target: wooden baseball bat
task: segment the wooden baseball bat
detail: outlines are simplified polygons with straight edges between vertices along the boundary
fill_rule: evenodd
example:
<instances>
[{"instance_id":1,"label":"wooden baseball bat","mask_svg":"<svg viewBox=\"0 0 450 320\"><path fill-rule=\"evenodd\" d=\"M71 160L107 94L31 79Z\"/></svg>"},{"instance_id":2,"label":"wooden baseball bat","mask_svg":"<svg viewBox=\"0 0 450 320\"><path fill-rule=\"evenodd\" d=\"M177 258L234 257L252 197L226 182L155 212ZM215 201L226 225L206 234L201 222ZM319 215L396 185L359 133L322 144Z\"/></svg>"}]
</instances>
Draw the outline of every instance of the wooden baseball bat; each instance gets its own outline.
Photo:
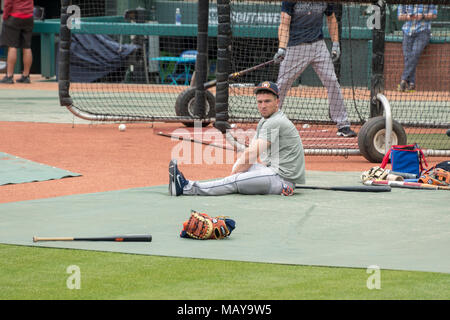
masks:
<instances>
[{"instance_id":1,"label":"wooden baseball bat","mask_svg":"<svg viewBox=\"0 0 450 320\"><path fill-rule=\"evenodd\" d=\"M374 187L383 186L388 186L402 188L414 189L429 190L450 190L450 186L440 186L428 184L412 182L398 181L376 180L371 180L363 182L367 186L376 186Z\"/></svg>"},{"instance_id":2,"label":"wooden baseball bat","mask_svg":"<svg viewBox=\"0 0 450 320\"><path fill-rule=\"evenodd\" d=\"M388 169L386 171L390 174L402 177L406 179L414 179L418 178L416 174L407 173L392 171Z\"/></svg>"},{"instance_id":3,"label":"wooden baseball bat","mask_svg":"<svg viewBox=\"0 0 450 320\"><path fill-rule=\"evenodd\" d=\"M117 236L99 237L41 237L33 236L33 242L44 241L103 241L126 242L152 242L152 236L148 234L138 234L136 235L121 235Z\"/></svg>"},{"instance_id":4,"label":"wooden baseball bat","mask_svg":"<svg viewBox=\"0 0 450 320\"><path fill-rule=\"evenodd\" d=\"M360 186L333 186L329 187L325 186L312 186L296 185L295 188L298 189L307 189L326 190L337 191L358 192L390 192L392 187L388 186L366 186L368 185Z\"/></svg>"},{"instance_id":5,"label":"wooden baseball bat","mask_svg":"<svg viewBox=\"0 0 450 320\"><path fill-rule=\"evenodd\" d=\"M274 61L273 59L257 65L241 71L235 72L229 75L228 79L231 80L235 79L245 74L256 70L262 68L266 66L274 63ZM211 81L204 83L205 90L206 89L216 86L217 80L211 80Z\"/></svg>"}]
</instances>

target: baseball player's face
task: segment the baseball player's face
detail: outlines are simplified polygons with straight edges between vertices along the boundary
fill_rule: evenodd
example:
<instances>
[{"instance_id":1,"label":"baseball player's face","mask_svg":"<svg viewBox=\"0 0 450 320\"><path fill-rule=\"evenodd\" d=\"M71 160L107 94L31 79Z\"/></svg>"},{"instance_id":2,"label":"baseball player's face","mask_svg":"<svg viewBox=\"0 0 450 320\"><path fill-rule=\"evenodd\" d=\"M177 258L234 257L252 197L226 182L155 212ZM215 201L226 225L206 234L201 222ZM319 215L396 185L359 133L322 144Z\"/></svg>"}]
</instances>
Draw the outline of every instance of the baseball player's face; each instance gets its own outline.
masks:
<instances>
[{"instance_id":1,"label":"baseball player's face","mask_svg":"<svg viewBox=\"0 0 450 320\"><path fill-rule=\"evenodd\" d=\"M274 113L278 110L278 101L279 99L274 95L270 93L260 93L256 96L258 109L262 117L267 118L268 118Z\"/></svg>"}]
</instances>

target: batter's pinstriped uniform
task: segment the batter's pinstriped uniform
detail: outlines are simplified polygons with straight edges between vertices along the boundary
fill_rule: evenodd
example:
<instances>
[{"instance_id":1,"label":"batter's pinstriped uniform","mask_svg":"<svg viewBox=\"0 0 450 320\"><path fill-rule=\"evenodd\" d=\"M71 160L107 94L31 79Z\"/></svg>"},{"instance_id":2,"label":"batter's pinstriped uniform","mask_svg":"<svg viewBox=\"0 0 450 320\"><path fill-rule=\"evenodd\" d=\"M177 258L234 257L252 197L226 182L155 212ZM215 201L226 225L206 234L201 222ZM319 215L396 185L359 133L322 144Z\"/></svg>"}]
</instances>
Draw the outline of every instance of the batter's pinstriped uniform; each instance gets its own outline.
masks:
<instances>
[{"instance_id":1,"label":"batter's pinstriped uniform","mask_svg":"<svg viewBox=\"0 0 450 320\"><path fill-rule=\"evenodd\" d=\"M333 13L333 5L320 2L309 2L305 1L295 2L291 2L283 1L281 11L287 14L291 17L289 29L289 39L287 45L285 57L281 62L277 81L278 88L280 89L280 109L288 92L294 82L310 64L311 65L328 91L329 110L331 119L337 124L338 129L349 127L350 123L348 117L340 87L334 69L330 54L323 39L323 33L322 31L324 15L331 16Z\"/></svg>"}]
</instances>

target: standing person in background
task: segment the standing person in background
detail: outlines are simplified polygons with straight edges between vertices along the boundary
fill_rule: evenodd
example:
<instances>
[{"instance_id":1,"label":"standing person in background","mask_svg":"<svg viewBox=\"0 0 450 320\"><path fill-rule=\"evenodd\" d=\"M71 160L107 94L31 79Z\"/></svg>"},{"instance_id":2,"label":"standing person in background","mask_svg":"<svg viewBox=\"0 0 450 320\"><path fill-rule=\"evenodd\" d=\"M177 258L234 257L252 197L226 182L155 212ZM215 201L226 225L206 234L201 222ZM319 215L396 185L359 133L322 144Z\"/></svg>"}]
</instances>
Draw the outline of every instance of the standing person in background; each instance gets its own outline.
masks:
<instances>
[{"instance_id":1,"label":"standing person in background","mask_svg":"<svg viewBox=\"0 0 450 320\"><path fill-rule=\"evenodd\" d=\"M403 41L402 45L404 61L404 69L401 77L401 81L397 89L402 92L415 90L415 84L416 68L420 57L423 51L430 41L431 35L431 20L437 18L437 9L436 5L428 5L421 4L417 5L399 5L397 14L399 21L405 21L402 28L403 34Z\"/></svg>"},{"instance_id":2,"label":"standing person in background","mask_svg":"<svg viewBox=\"0 0 450 320\"><path fill-rule=\"evenodd\" d=\"M322 83L327 88L329 107L329 114L332 120L336 123L338 128L337 135L345 137L353 137L357 134L351 129L341 90L334 69L333 62L338 60L340 56L340 50L337 20L334 13L334 5L323 2L313 2L301 1L295 2L283 1L281 9L281 20L278 32L279 48L274 57L275 62L281 63L278 76L277 84L280 91L280 109L283 103L287 93L294 82L310 64L318 75ZM332 51L333 61L327 48L322 31L324 14L327 18L328 28L332 42Z\"/></svg>"},{"instance_id":3,"label":"standing person in background","mask_svg":"<svg viewBox=\"0 0 450 320\"><path fill-rule=\"evenodd\" d=\"M32 32L34 24L33 16L34 2L33 0L5 0L4 5L2 32L0 39L0 45L3 46L8 47L7 58L7 72L5 77L0 82L12 84L14 83L13 75L15 66L17 59L17 49L23 49L23 61L24 69L21 77L15 81L25 83L30 83L30 76L29 76L32 63L32 52L31 48Z\"/></svg>"}]
</instances>

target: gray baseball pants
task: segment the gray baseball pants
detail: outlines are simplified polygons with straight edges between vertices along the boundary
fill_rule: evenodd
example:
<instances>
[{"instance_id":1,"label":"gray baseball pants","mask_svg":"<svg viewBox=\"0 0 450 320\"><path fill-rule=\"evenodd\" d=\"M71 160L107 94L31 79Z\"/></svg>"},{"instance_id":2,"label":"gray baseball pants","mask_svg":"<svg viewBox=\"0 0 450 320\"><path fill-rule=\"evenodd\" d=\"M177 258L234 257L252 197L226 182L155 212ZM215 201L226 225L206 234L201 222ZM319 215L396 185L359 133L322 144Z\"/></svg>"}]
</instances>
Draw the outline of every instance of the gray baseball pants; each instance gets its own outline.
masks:
<instances>
[{"instance_id":1,"label":"gray baseball pants","mask_svg":"<svg viewBox=\"0 0 450 320\"><path fill-rule=\"evenodd\" d=\"M350 125L339 83L337 79L332 61L324 40L320 40L312 43L305 43L295 46L287 48L285 59L281 62L278 76L277 85L280 91L280 109L287 94L287 93L296 79L300 76L307 66L311 64L321 81L327 90L328 96L330 117L337 125L338 129Z\"/></svg>"},{"instance_id":2,"label":"gray baseball pants","mask_svg":"<svg viewBox=\"0 0 450 320\"><path fill-rule=\"evenodd\" d=\"M288 181L286 181L269 167L256 163L251 166L247 172L239 173L220 179L212 181L200 182L202 181L191 181L183 188L183 195L217 196L237 193L249 195L268 194L276 194L281 195L283 184L287 184L294 189L295 185Z\"/></svg>"}]
</instances>

